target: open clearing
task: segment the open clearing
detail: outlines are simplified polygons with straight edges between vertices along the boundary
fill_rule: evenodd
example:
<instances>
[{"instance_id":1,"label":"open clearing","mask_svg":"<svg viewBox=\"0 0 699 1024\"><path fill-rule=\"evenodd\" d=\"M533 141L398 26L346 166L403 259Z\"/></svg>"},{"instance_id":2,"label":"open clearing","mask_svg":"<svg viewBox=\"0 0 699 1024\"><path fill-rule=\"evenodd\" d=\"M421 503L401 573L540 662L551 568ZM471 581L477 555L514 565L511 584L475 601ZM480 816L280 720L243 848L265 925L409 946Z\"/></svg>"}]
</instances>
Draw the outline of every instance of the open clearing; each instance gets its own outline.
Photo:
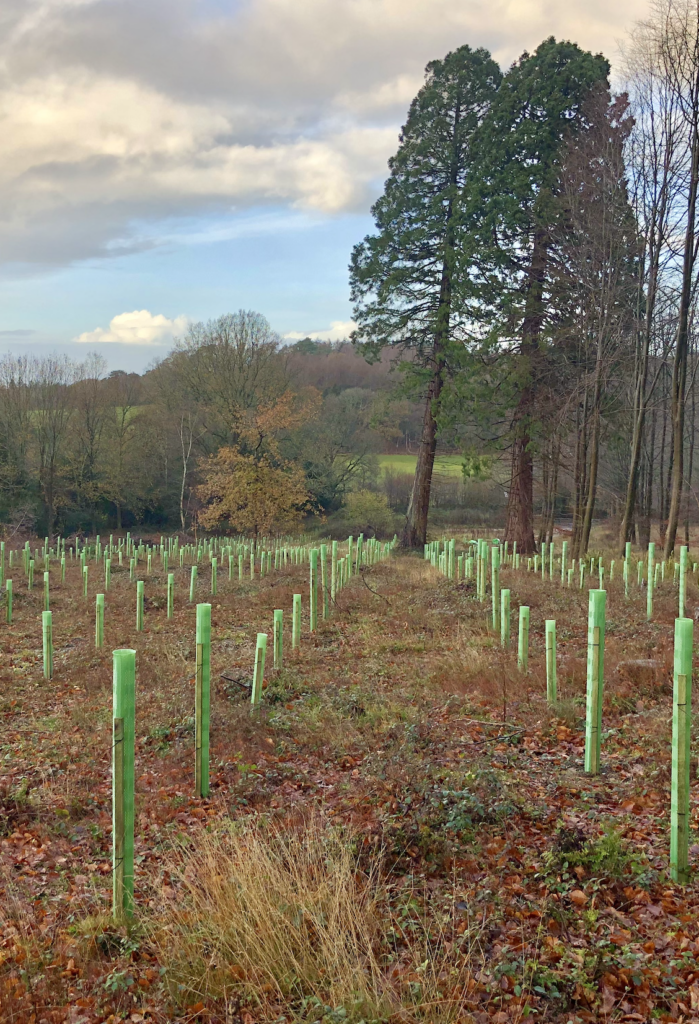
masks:
<instances>
[{"instance_id":1,"label":"open clearing","mask_svg":"<svg viewBox=\"0 0 699 1024\"><path fill-rule=\"evenodd\" d=\"M269 672L260 712L251 712L247 696L257 630L270 630L274 608L290 609L294 591L307 595L307 566L292 566L255 582L220 581L212 609L211 797L194 800L193 697L195 609L187 601L189 569L176 569L175 617L167 621L163 573L147 576L145 632L135 631L135 585L115 566L106 602L104 650L93 648L95 584L83 601L76 564L69 564L66 583L51 581L56 677L44 682L41 671L41 588L28 593L16 570L14 625L1 627L2 801L0 805L0 1002L3 1022L198 1021L261 1024L309 1021L475 1022L693 1019L699 1002L697 885L673 886L668 868L672 634L678 592L670 581L656 591L654 622L645 622L645 592L634 586L627 602L619 579L608 585L602 773L594 778L582 773L587 592L503 567L502 585L531 610L529 672L517 672L516 645L504 652L489 627L489 605L474 601L474 583L447 581L419 557L396 555L356 577L341 593L329 619L292 654L279 674ZM127 645L137 649L136 922L130 934L111 923L111 649ZM209 926L223 906L260 914L262 894L271 936L304 934L291 967L277 944L245 960L246 937ZM295 910L270 839L278 829L306 863L304 911ZM557 619L560 705L555 715L545 705L544 618ZM339 879L333 918L317 872ZM354 943L329 941L330 917ZM688 615L699 603L694 578L688 585ZM692 770L693 813L699 790ZM252 878L265 880L254 898ZM209 600L203 579L198 600Z\"/></svg>"},{"instance_id":2,"label":"open clearing","mask_svg":"<svg viewBox=\"0 0 699 1024\"><path fill-rule=\"evenodd\" d=\"M379 464L382 474L391 469L394 473L414 475L418 456L407 454L378 455ZM461 455L444 455L435 457L434 472L443 475L461 477L463 460Z\"/></svg>"}]
</instances>

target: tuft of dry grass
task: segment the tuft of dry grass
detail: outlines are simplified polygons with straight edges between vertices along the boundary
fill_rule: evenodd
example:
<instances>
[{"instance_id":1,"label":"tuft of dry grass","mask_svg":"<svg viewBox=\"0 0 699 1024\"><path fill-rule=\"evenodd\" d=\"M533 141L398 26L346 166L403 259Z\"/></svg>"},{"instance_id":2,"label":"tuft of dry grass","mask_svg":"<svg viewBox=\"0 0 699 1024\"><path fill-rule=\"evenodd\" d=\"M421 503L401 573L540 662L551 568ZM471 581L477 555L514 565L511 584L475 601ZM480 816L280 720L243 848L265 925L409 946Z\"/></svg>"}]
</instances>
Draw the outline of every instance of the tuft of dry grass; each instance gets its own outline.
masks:
<instances>
[{"instance_id":1,"label":"tuft of dry grass","mask_svg":"<svg viewBox=\"0 0 699 1024\"><path fill-rule=\"evenodd\" d=\"M412 942L389 940L402 930L380 877L380 856L367 868L366 858L358 858L353 837L315 817L296 827L273 825L258 819L199 836L193 849L183 849L170 870L174 894L156 915L152 935L174 1002L180 1006L213 1001L256 1006L256 1019L300 1021L339 1019L349 1022L395 1020L447 1024L462 1019L477 945L461 948L450 925L432 935L429 924L414 922Z\"/></svg>"},{"instance_id":2,"label":"tuft of dry grass","mask_svg":"<svg viewBox=\"0 0 699 1024\"><path fill-rule=\"evenodd\" d=\"M271 1003L300 1006L317 1000L320 1006L344 1007L349 1020L381 1016L386 1008L380 967L375 952L379 932L381 891L375 876L359 873L357 860L346 837L314 820L304 827L286 831L257 822L202 835L193 851L182 851L171 873L178 897L163 909L155 934L160 959L166 969L171 991L177 1002L194 1003L199 999L242 997L255 1002L263 992Z\"/></svg>"}]
</instances>

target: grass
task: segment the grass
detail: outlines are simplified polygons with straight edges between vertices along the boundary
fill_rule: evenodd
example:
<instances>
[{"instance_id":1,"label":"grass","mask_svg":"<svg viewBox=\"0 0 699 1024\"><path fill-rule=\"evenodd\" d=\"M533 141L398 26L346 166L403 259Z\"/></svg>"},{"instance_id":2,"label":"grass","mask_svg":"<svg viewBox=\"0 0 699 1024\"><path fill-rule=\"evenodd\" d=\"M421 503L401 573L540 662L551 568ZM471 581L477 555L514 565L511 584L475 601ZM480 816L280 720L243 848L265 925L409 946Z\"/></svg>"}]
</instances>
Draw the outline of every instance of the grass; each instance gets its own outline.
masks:
<instances>
[{"instance_id":1,"label":"grass","mask_svg":"<svg viewBox=\"0 0 699 1024\"><path fill-rule=\"evenodd\" d=\"M269 674L261 705L253 715L238 679L250 680L256 631L271 627L274 608L290 609L293 592L307 594L307 566L293 566L253 582L221 579L213 604L211 798L193 797L194 606L188 603L189 568L177 569L175 618L153 602L141 634L135 631L135 585L116 572L106 602L104 650L93 647L95 572L87 602L82 600L77 566L69 563L65 585L51 573L57 675L47 683L41 673L41 591L27 593L16 570L16 622L0 629L0 762L4 767L0 793L0 1016L14 1024L123 1021L234 1024L377 1022L395 1024L515 1024L527 1017L557 1024L603 1019L600 989L613 993L619 1016L678 1020L699 949L699 885L676 888L667 878L672 640L677 590L669 580L658 589L654 622L645 620L645 592L633 586L627 603L619 571L608 589L610 629L605 654L604 771L593 779L582 772L587 593L504 567L501 585L511 588L513 617L520 602L531 608L529 673L517 671L515 645L503 651L470 584L446 581L419 557L396 555L351 582L313 636L304 630L298 653L286 642L284 671ZM110 787L111 649L123 645L137 649L136 923L129 932L110 921L111 792ZM544 619L557 619L560 707L545 706ZM149 598L165 594L165 576L157 571L145 583ZM699 601L695 578L687 587L690 611ZM199 599L210 599L203 579Z\"/></svg>"},{"instance_id":2,"label":"grass","mask_svg":"<svg viewBox=\"0 0 699 1024\"><path fill-rule=\"evenodd\" d=\"M399 474L414 474L418 456L407 454L378 455L379 466L383 475L389 471ZM434 471L438 474L461 478L462 474L462 464L463 460L460 455L454 455L448 456L443 455L435 457Z\"/></svg>"}]
</instances>

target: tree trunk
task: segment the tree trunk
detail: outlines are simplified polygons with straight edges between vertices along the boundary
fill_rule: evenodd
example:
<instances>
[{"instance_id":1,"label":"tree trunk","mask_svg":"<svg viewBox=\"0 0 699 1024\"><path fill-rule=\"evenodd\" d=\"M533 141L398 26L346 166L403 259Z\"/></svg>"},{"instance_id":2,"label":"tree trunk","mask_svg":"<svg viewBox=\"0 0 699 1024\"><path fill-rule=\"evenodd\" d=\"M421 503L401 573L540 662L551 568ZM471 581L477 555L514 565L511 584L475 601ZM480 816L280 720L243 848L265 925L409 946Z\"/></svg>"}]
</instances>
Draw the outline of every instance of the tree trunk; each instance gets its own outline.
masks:
<instances>
[{"instance_id":1,"label":"tree trunk","mask_svg":"<svg viewBox=\"0 0 699 1024\"><path fill-rule=\"evenodd\" d=\"M690 312L692 297L694 266L696 258L695 239L695 225L697 190L699 182L699 135L695 108L692 129L692 144L691 169L687 207L687 221L684 243L682 281L675 356L672 380L672 434L673 456L672 479L668 525L665 541L664 554L665 559L669 558L674 549L679 520L684 479L684 427Z\"/></svg>"},{"instance_id":2,"label":"tree trunk","mask_svg":"<svg viewBox=\"0 0 699 1024\"><path fill-rule=\"evenodd\" d=\"M424 546L427 539L427 528L431 486L436 447L437 426L434 407L438 401L442 386L441 367L434 375L429 385L425 403L422 432L412 490L401 540L403 547L414 548Z\"/></svg>"},{"instance_id":3,"label":"tree trunk","mask_svg":"<svg viewBox=\"0 0 699 1024\"><path fill-rule=\"evenodd\" d=\"M535 551L533 495L533 458L531 448L531 430L536 411L537 365L538 344L543 324L543 290L546 273L547 255L547 237L543 228L536 228L526 288L525 312L523 321L518 370L522 381L521 395L513 417L512 428L513 441L510 490L508 496L507 517L504 540L511 545L516 542L518 551L526 555Z\"/></svg>"}]
</instances>

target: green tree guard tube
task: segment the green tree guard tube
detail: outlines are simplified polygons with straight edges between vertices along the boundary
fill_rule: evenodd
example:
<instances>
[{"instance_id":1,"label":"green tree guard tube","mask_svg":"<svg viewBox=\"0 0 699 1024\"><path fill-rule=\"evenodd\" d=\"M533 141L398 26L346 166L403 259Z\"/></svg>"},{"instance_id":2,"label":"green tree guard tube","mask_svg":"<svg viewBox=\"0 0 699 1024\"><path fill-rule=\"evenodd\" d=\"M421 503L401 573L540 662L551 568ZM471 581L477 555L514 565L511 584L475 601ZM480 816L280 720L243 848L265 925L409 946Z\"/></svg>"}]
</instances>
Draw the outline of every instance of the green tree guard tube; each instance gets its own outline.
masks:
<instances>
[{"instance_id":1,"label":"green tree guard tube","mask_svg":"<svg viewBox=\"0 0 699 1024\"><path fill-rule=\"evenodd\" d=\"M111 558L107 557L105 561L105 580L104 578L105 591L108 591L110 586L111 570Z\"/></svg>"},{"instance_id":2,"label":"green tree guard tube","mask_svg":"<svg viewBox=\"0 0 699 1024\"><path fill-rule=\"evenodd\" d=\"M113 915L116 920L132 917L134 904L134 808L135 748L135 651L126 649L113 651L113 735L112 758L113 874Z\"/></svg>"},{"instance_id":3,"label":"green tree guard tube","mask_svg":"<svg viewBox=\"0 0 699 1024\"><path fill-rule=\"evenodd\" d=\"M643 565L640 559L637 565L637 584L640 588L642 586L643 576Z\"/></svg>"},{"instance_id":4,"label":"green tree guard tube","mask_svg":"<svg viewBox=\"0 0 699 1024\"><path fill-rule=\"evenodd\" d=\"M255 554L253 545L251 545L250 550L250 579L254 581L255 575Z\"/></svg>"},{"instance_id":5,"label":"green tree guard tube","mask_svg":"<svg viewBox=\"0 0 699 1024\"><path fill-rule=\"evenodd\" d=\"M348 552L347 556L348 562L347 569L348 569L346 578L349 579L352 573L352 560L353 540L353 536L350 535L348 538Z\"/></svg>"},{"instance_id":6,"label":"green tree guard tube","mask_svg":"<svg viewBox=\"0 0 699 1024\"><path fill-rule=\"evenodd\" d=\"M688 555L688 547L683 545L680 549L679 576L679 617L683 618L685 614L686 598L686 583Z\"/></svg>"},{"instance_id":7,"label":"green tree guard tube","mask_svg":"<svg viewBox=\"0 0 699 1024\"><path fill-rule=\"evenodd\" d=\"M66 559L64 554L60 559L61 577L61 583L65 582L66 566Z\"/></svg>"},{"instance_id":8,"label":"green tree guard tube","mask_svg":"<svg viewBox=\"0 0 699 1024\"><path fill-rule=\"evenodd\" d=\"M104 629L104 594L97 594L95 608L95 645L97 649L103 647Z\"/></svg>"},{"instance_id":9,"label":"green tree guard tube","mask_svg":"<svg viewBox=\"0 0 699 1024\"><path fill-rule=\"evenodd\" d=\"M547 703L552 707L557 704L557 677L556 654L556 624L555 620L545 620L546 669L547 687Z\"/></svg>"},{"instance_id":10,"label":"green tree guard tube","mask_svg":"<svg viewBox=\"0 0 699 1024\"><path fill-rule=\"evenodd\" d=\"M140 580L137 583L137 597L136 620L136 627L137 631L142 631L144 627L144 581Z\"/></svg>"},{"instance_id":11,"label":"green tree guard tube","mask_svg":"<svg viewBox=\"0 0 699 1024\"><path fill-rule=\"evenodd\" d=\"M338 586L338 545L337 541L333 541L331 551L331 600L334 605L336 597Z\"/></svg>"},{"instance_id":12,"label":"green tree guard tube","mask_svg":"<svg viewBox=\"0 0 699 1024\"><path fill-rule=\"evenodd\" d=\"M546 542L541 542L541 568L542 580L545 580L546 574L547 548L548 546Z\"/></svg>"},{"instance_id":13,"label":"green tree guard tube","mask_svg":"<svg viewBox=\"0 0 699 1024\"><path fill-rule=\"evenodd\" d=\"M549 578L553 581L554 571L554 554L555 550L553 540L549 544Z\"/></svg>"},{"instance_id":14,"label":"green tree guard tube","mask_svg":"<svg viewBox=\"0 0 699 1024\"><path fill-rule=\"evenodd\" d=\"M274 655L274 669L281 670L283 666L283 610L279 609L274 611L273 653Z\"/></svg>"},{"instance_id":15,"label":"green tree guard tube","mask_svg":"<svg viewBox=\"0 0 699 1024\"><path fill-rule=\"evenodd\" d=\"M233 555L229 552L228 557L229 581L233 581Z\"/></svg>"},{"instance_id":16,"label":"green tree guard tube","mask_svg":"<svg viewBox=\"0 0 699 1024\"><path fill-rule=\"evenodd\" d=\"M678 617L675 621L672 747L671 803L670 875L676 883L684 884L689 880L688 859L688 846L690 818L690 776L692 675L693 619Z\"/></svg>"},{"instance_id":17,"label":"green tree guard tube","mask_svg":"<svg viewBox=\"0 0 699 1024\"><path fill-rule=\"evenodd\" d=\"M217 593L217 558L212 556L211 563L211 594L215 596Z\"/></svg>"},{"instance_id":18,"label":"green tree guard tube","mask_svg":"<svg viewBox=\"0 0 699 1024\"><path fill-rule=\"evenodd\" d=\"M309 586L310 590L309 613L309 629L311 632L315 631L317 624L317 604L318 574L317 570L318 552L315 548L310 551L310 569Z\"/></svg>"},{"instance_id":19,"label":"green tree guard tube","mask_svg":"<svg viewBox=\"0 0 699 1024\"><path fill-rule=\"evenodd\" d=\"M567 578L566 574L567 570L567 563L568 541L563 541L562 545L561 564L561 585L565 584Z\"/></svg>"},{"instance_id":20,"label":"green tree guard tube","mask_svg":"<svg viewBox=\"0 0 699 1024\"><path fill-rule=\"evenodd\" d=\"M510 589L502 589L500 593L501 608L500 615L500 620L501 642L502 646L507 648L510 644L510 634L511 630L510 619Z\"/></svg>"},{"instance_id":21,"label":"green tree guard tube","mask_svg":"<svg viewBox=\"0 0 699 1024\"><path fill-rule=\"evenodd\" d=\"M297 649L300 644L301 624L302 598L302 594L294 594L292 608L292 649Z\"/></svg>"},{"instance_id":22,"label":"green tree guard tube","mask_svg":"<svg viewBox=\"0 0 699 1024\"><path fill-rule=\"evenodd\" d=\"M518 669L523 672L528 672L528 659L529 627L530 611L529 607L524 606L520 606L519 611L518 655Z\"/></svg>"},{"instance_id":23,"label":"green tree guard tube","mask_svg":"<svg viewBox=\"0 0 699 1024\"><path fill-rule=\"evenodd\" d=\"M492 622L493 628L497 633L500 629L500 552L498 546L493 546L491 554L492 561L491 566L492 613Z\"/></svg>"},{"instance_id":24,"label":"green tree guard tube","mask_svg":"<svg viewBox=\"0 0 699 1024\"><path fill-rule=\"evenodd\" d=\"M244 556L242 552L239 552L238 557L238 577L239 581L243 581L244 571Z\"/></svg>"},{"instance_id":25,"label":"green tree guard tube","mask_svg":"<svg viewBox=\"0 0 699 1024\"><path fill-rule=\"evenodd\" d=\"M50 609L50 574L47 570L44 573L44 610L47 611Z\"/></svg>"},{"instance_id":26,"label":"green tree guard tube","mask_svg":"<svg viewBox=\"0 0 699 1024\"><path fill-rule=\"evenodd\" d=\"M129 563L129 578L132 583L135 577L135 569L136 561L134 557L131 557Z\"/></svg>"},{"instance_id":27,"label":"green tree guard tube","mask_svg":"<svg viewBox=\"0 0 699 1024\"><path fill-rule=\"evenodd\" d=\"M260 703L263 685L265 661L267 641L267 634L263 633L257 633L257 639L251 700L252 705L256 705Z\"/></svg>"},{"instance_id":28,"label":"green tree guard tube","mask_svg":"<svg viewBox=\"0 0 699 1024\"><path fill-rule=\"evenodd\" d=\"M650 542L648 546L648 566L647 589L647 619L649 622L652 618L653 612L654 569L655 543Z\"/></svg>"},{"instance_id":29,"label":"green tree guard tube","mask_svg":"<svg viewBox=\"0 0 699 1024\"><path fill-rule=\"evenodd\" d=\"M174 615L174 580L175 578L173 573L169 573L167 579L167 618L172 619Z\"/></svg>"},{"instance_id":30,"label":"green tree guard tube","mask_svg":"<svg viewBox=\"0 0 699 1024\"><path fill-rule=\"evenodd\" d=\"M211 604L198 604L196 611L196 666L195 689L195 796L204 798L209 796L209 738L210 716L210 664L211 642Z\"/></svg>"},{"instance_id":31,"label":"green tree guard tube","mask_svg":"<svg viewBox=\"0 0 699 1024\"><path fill-rule=\"evenodd\" d=\"M52 615L51 611L43 611L42 616L43 659L43 674L46 679L51 679L53 676L53 653L52 630Z\"/></svg>"},{"instance_id":32,"label":"green tree guard tube","mask_svg":"<svg viewBox=\"0 0 699 1024\"><path fill-rule=\"evenodd\" d=\"M328 617L328 587L327 558L327 545L322 544L320 548L321 578L322 612L322 618L325 619Z\"/></svg>"},{"instance_id":33,"label":"green tree guard tube","mask_svg":"<svg viewBox=\"0 0 699 1024\"><path fill-rule=\"evenodd\" d=\"M12 625L12 620L13 588L13 582L11 578L6 580L5 586L6 590L6 620L8 625Z\"/></svg>"},{"instance_id":34,"label":"green tree guard tube","mask_svg":"<svg viewBox=\"0 0 699 1024\"><path fill-rule=\"evenodd\" d=\"M585 772L592 774L599 774L602 717L604 662L606 592L602 590L590 590L589 595L586 724L585 761Z\"/></svg>"},{"instance_id":35,"label":"green tree guard tube","mask_svg":"<svg viewBox=\"0 0 699 1024\"><path fill-rule=\"evenodd\" d=\"M35 564L34 559L30 559L29 562L28 585L28 590L33 590L34 570L34 566Z\"/></svg>"},{"instance_id":36,"label":"green tree guard tube","mask_svg":"<svg viewBox=\"0 0 699 1024\"><path fill-rule=\"evenodd\" d=\"M147 555L147 574L151 576L152 570L152 552L149 551Z\"/></svg>"},{"instance_id":37,"label":"green tree guard tube","mask_svg":"<svg viewBox=\"0 0 699 1024\"><path fill-rule=\"evenodd\" d=\"M189 599L190 603L194 603L196 591L197 573L197 565L192 565L191 569L190 584Z\"/></svg>"},{"instance_id":38,"label":"green tree guard tube","mask_svg":"<svg viewBox=\"0 0 699 1024\"><path fill-rule=\"evenodd\" d=\"M83 595L86 599L88 595L88 573L89 569L88 565L84 565L82 569L83 585Z\"/></svg>"}]
</instances>

